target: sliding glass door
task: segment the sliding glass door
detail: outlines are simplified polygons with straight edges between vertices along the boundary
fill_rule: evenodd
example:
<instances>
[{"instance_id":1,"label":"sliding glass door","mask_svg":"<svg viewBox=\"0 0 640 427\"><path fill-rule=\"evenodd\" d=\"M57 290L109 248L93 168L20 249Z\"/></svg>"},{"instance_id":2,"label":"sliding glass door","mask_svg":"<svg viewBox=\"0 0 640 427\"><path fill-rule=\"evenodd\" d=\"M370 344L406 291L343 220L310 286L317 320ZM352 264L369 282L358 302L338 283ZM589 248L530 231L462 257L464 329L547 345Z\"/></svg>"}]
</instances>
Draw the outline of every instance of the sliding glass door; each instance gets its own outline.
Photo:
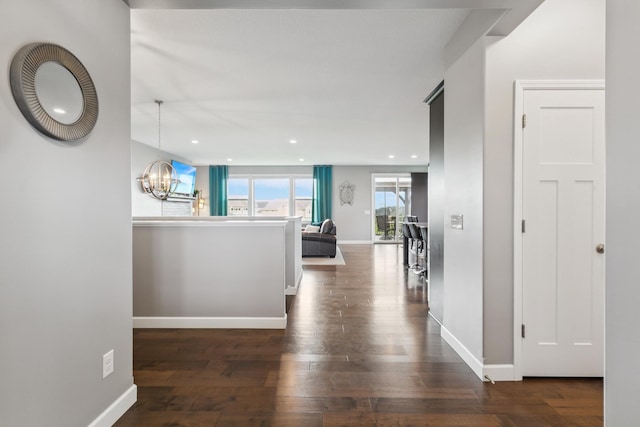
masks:
<instances>
[{"instance_id":1,"label":"sliding glass door","mask_svg":"<svg viewBox=\"0 0 640 427\"><path fill-rule=\"evenodd\" d=\"M385 174L373 174L373 205L372 225L375 243L398 243L402 241L402 223L407 215L410 215L411 209L411 177L407 174L397 174L393 175Z\"/></svg>"}]
</instances>

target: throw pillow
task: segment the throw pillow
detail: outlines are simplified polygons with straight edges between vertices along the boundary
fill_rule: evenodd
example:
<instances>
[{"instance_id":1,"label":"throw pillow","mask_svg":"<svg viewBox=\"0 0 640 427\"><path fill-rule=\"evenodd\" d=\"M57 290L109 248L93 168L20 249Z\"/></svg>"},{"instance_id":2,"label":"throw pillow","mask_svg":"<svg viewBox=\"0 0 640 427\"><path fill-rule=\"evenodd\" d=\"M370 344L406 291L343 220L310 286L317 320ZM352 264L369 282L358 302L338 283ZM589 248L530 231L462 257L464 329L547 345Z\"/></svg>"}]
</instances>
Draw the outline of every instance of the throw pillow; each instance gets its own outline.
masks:
<instances>
[{"instance_id":1,"label":"throw pillow","mask_svg":"<svg viewBox=\"0 0 640 427\"><path fill-rule=\"evenodd\" d=\"M333 223L331 219L328 219L324 220L321 227L320 228L320 233L330 233L332 228L333 228Z\"/></svg>"},{"instance_id":2,"label":"throw pillow","mask_svg":"<svg viewBox=\"0 0 640 427\"><path fill-rule=\"evenodd\" d=\"M315 226L310 224L306 226L304 231L307 232L315 232L315 233L319 232L320 228L320 226Z\"/></svg>"}]
</instances>

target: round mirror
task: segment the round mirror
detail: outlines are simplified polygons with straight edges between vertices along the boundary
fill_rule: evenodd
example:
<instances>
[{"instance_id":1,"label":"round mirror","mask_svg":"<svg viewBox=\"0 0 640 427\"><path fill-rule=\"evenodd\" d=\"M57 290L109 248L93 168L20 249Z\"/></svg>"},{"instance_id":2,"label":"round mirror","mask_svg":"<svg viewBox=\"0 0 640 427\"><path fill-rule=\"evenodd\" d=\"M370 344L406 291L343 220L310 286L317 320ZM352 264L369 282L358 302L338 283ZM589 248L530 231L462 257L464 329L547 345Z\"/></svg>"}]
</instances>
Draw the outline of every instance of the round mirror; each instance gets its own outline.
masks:
<instances>
[{"instance_id":1,"label":"round mirror","mask_svg":"<svg viewBox=\"0 0 640 427\"><path fill-rule=\"evenodd\" d=\"M81 89L77 81L71 72L60 64L52 61L48 61L43 64L37 69L35 77L35 89L37 98L45 112L55 120L64 124L72 124L80 118L83 110L83 98Z\"/></svg>"},{"instance_id":2,"label":"round mirror","mask_svg":"<svg viewBox=\"0 0 640 427\"><path fill-rule=\"evenodd\" d=\"M24 116L33 127L48 137L63 141L77 141L87 136L95 126L98 116L98 98L92 79L83 65L72 53L60 46L48 43L32 43L21 48L13 58L10 69L10 80L12 92L17 105Z\"/></svg>"}]
</instances>

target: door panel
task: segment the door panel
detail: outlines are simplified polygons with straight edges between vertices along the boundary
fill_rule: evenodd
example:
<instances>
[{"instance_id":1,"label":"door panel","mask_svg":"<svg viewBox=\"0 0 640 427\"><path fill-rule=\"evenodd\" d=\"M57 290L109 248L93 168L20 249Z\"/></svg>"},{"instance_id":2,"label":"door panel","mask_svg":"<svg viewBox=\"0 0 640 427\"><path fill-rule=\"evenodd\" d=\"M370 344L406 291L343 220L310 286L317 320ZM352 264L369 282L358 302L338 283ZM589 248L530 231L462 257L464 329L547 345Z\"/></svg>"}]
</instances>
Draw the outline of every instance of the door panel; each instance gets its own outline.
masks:
<instances>
[{"instance_id":1,"label":"door panel","mask_svg":"<svg viewBox=\"0 0 640 427\"><path fill-rule=\"evenodd\" d=\"M525 91L524 104L527 125L523 132L523 217L527 223L523 237L523 321L525 328L522 350L522 373L526 376L603 376L604 306L604 255L596 253L595 247L604 241L604 90L532 90Z\"/></svg>"}]
</instances>

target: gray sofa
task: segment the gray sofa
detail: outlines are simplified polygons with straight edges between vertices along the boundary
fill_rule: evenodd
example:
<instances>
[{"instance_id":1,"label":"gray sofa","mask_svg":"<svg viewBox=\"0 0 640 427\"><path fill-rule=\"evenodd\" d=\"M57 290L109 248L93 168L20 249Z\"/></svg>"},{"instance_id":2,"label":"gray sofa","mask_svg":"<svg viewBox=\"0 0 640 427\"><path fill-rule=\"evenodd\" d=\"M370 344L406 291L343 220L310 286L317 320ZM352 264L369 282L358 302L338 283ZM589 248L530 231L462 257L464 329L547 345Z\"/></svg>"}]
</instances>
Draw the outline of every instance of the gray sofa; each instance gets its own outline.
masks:
<instances>
[{"instance_id":1,"label":"gray sofa","mask_svg":"<svg viewBox=\"0 0 640 427\"><path fill-rule=\"evenodd\" d=\"M337 242L336 231L336 227L332 220L326 219L320 227L318 231L302 231L302 257L329 257L334 258L336 255L336 246Z\"/></svg>"}]
</instances>

